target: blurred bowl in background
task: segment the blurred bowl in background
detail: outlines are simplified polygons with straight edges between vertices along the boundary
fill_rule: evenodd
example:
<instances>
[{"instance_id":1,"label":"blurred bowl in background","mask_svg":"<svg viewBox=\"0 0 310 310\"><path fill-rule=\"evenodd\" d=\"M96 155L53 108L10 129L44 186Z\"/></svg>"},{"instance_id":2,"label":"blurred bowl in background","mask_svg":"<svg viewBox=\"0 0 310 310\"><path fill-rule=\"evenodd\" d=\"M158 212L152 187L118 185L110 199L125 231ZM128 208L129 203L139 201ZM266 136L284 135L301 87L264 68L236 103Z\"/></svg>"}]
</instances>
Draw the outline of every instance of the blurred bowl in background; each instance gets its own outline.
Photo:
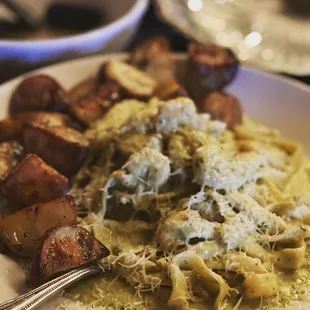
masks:
<instances>
[{"instance_id":1,"label":"blurred bowl in background","mask_svg":"<svg viewBox=\"0 0 310 310\"><path fill-rule=\"evenodd\" d=\"M149 0L74 0L13 0L21 5L39 20L43 20L47 10L52 4L60 4L72 5L81 7L90 8L102 13L103 17L103 23L98 27L82 33L62 37L37 39L29 40L12 38L0 38L0 83L27 71L39 68L46 65L61 61L100 53L120 51L126 47L135 34L144 15L148 6ZM0 3L0 17L10 14Z\"/></svg>"},{"instance_id":2,"label":"blurred bowl in background","mask_svg":"<svg viewBox=\"0 0 310 310\"><path fill-rule=\"evenodd\" d=\"M188 37L204 43L210 42L230 48L234 51L239 60L248 65L267 71L285 73L298 76L305 76L310 74L310 0L304 0L179 0L155 0L159 15L166 21Z\"/></svg>"}]
</instances>

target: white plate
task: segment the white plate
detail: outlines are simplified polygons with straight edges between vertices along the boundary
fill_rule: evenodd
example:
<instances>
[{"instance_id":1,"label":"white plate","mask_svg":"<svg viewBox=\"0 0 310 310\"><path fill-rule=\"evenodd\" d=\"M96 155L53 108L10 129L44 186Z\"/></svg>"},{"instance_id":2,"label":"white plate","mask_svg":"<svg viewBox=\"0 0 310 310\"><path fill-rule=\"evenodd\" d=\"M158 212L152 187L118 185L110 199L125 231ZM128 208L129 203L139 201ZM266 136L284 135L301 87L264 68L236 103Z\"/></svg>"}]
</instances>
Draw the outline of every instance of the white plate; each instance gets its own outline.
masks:
<instances>
[{"instance_id":1,"label":"white plate","mask_svg":"<svg viewBox=\"0 0 310 310\"><path fill-rule=\"evenodd\" d=\"M253 118L258 120L267 125L278 129L286 136L302 143L309 155L310 153L310 141L309 137L310 127L310 88L303 84L290 79L266 73L243 67L240 71L238 77L227 90L237 96L240 100L245 112ZM41 70L35 71L51 75L59 81L65 88L69 89L79 82L91 76L95 75L101 63L107 59L116 58L125 58L124 53L104 56L95 56L66 62L48 67ZM16 265L11 265L3 255L0 255L0 277L1 281L0 288L0 302L4 301L21 292L23 287L23 277ZM18 84L26 75L12 80L0 86L0 96L1 100L0 111L0 118L4 118L7 114L7 109L10 96L12 92ZM184 73L185 55L175 55L180 76ZM306 306L298 309L307 309L310 308Z\"/></svg>"}]
</instances>

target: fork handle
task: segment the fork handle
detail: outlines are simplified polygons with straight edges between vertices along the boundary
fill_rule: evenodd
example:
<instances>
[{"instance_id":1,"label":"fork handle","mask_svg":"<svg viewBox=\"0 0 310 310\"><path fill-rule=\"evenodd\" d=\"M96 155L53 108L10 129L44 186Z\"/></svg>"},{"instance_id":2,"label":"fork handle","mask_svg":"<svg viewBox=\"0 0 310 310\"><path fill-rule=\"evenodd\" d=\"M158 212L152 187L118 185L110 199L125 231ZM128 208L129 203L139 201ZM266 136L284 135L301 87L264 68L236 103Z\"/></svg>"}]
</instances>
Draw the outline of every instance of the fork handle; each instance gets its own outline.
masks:
<instances>
[{"instance_id":1,"label":"fork handle","mask_svg":"<svg viewBox=\"0 0 310 310\"><path fill-rule=\"evenodd\" d=\"M19 297L20 298L13 299L0 306L0 309L19 310L29 310L34 309L42 303L56 294L66 287L79 280L88 276L98 273L103 270L97 265L91 265L93 266L79 268L68 273L58 278L46 283L34 290L35 292L31 291ZM2 306L5 305L5 308ZM19 303L16 305L14 304Z\"/></svg>"},{"instance_id":2,"label":"fork handle","mask_svg":"<svg viewBox=\"0 0 310 310\"><path fill-rule=\"evenodd\" d=\"M0 304L0 310L5 310L25 300L34 295L46 287L47 287L53 283L58 281L69 276L70 275L75 273L76 271L77 270L73 270L69 272L50 281L36 288L21 295L15 297L7 301Z\"/></svg>"}]
</instances>

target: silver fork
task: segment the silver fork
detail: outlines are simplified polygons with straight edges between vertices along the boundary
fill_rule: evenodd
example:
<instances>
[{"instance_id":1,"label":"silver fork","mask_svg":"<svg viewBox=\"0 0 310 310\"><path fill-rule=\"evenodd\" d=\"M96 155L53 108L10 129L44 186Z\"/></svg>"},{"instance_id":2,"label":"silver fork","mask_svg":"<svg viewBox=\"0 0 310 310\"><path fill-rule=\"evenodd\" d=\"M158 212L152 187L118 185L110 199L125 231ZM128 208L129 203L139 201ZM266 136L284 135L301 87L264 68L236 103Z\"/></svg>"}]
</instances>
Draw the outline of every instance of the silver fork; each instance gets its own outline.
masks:
<instances>
[{"instance_id":1,"label":"silver fork","mask_svg":"<svg viewBox=\"0 0 310 310\"><path fill-rule=\"evenodd\" d=\"M66 287L77 281L90 275L97 274L103 270L97 265L92 265L87 267L82 267L75 269L36 288L26 293L1 304L0 305L0 310L29 310L34 309L42 303L56 294Z\"/></svg>"}]
</instances>

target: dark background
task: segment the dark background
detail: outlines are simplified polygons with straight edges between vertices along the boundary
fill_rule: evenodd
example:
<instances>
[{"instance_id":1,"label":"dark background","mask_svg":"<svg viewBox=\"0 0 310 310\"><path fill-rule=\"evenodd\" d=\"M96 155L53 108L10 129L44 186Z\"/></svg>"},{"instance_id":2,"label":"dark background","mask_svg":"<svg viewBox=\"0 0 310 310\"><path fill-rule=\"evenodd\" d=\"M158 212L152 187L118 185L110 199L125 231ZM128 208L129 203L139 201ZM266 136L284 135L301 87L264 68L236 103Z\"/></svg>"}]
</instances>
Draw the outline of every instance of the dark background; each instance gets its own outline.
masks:
<instances>
[{"instance_id":1,"label":"dark background","mask_svg":"<svg viewBox=\"0 0 310 310\"><path fill-rule=\"evenodd\" d=\"M147 12L143 19L138 31L133 41L128 48L129 51L143 41L153 36L157 36L159 35L164 36L168 38L174 51L181 52L186 51L187 45L188 40L181 34L168 25L163 22L157 17L155 12L154 5L151 3Z\"/></svg>"},{"instance_id":2,"label":"dark background","mask_svg":"<svg viewBox=\"0 0 310 310\"><path fill-rule=\"evenodd\" d=\"M155 12L154 5L151 3L147 12L134 39L129 46L128 49L129 51L143 41L151 37L160 35L164 36L168 38L171 44L172 49L176 52L182 52L186 51L188 39L168 25L163 22L157 17ZM310 76L304 76L300 77L294 76L289 76L305 83L310 84Z\"/></svg>"}]
</instances>

